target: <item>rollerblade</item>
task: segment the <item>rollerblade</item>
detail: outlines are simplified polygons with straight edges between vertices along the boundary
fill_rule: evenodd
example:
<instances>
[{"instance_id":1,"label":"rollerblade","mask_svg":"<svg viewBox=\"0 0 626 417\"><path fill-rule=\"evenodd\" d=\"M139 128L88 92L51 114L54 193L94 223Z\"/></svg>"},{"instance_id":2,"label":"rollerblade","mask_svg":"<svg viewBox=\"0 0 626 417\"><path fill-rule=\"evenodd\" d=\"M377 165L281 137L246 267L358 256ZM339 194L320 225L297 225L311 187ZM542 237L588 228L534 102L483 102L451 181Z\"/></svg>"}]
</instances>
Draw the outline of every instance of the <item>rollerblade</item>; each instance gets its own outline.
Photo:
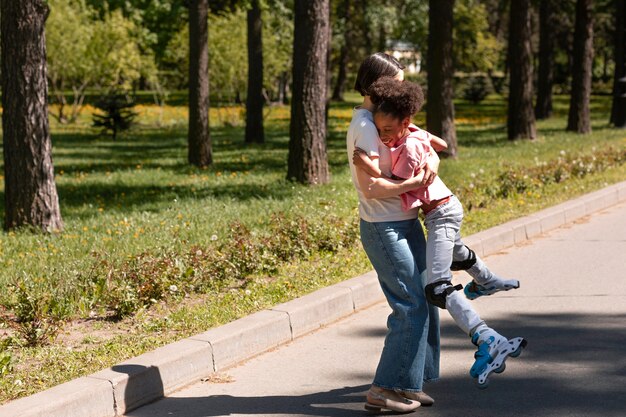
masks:
<instances>
[{"instance_id":1,"label":"rollerblade","mask_svg":"<svg viewBox=\"0 0 626 417\"><path fill-rule=\"evenodd\" d=\"M518 357L521 353L522 349L526 347L527 343L525 339L518 337L508 340L490 328L481 331L477 331L472 337L472 341L478 348L474 355L476 360L470 370L470 375L477 380L478 388L483 389L487 388L489 384L489 375L494 372L499 373L505 372L506 364L505 362L508 357Z\"/></svg>"},{"instance_id":2,"label":"rollerblade","mask_svg":"<svg viewBox=\"0 0 626 417\"><path fill-rule=\"evenodd\" d=\"M520 287L520 282L517 280L509 280L495 279L484 284L480 284L473 280L464 287L464 294L468 299L473 300L479 297L493 294L500 291L507 291L512 289L516 289Z\"/></svg>"}]
</instances>

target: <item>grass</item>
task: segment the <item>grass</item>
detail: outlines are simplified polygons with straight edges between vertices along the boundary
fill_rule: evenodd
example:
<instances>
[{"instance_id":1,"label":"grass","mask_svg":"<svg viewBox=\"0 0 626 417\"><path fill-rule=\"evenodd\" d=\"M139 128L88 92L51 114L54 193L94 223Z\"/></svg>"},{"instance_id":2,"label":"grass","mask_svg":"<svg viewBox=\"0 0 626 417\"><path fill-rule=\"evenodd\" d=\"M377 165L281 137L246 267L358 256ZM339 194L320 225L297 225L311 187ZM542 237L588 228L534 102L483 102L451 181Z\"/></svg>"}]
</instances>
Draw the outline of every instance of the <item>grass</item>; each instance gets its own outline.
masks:
<instances>
[{"instance_id":1,"label":"grass","mask_svg":"<svg viewBox=\"0 0 626 417\"><path fill-rule=\"evenodd\" d=\"M24 231L0 233L0 294L1 313L6 325L0 346L0 403L28 395L73 378L96 371L146 351L365 272L371 268L356 237L357 202L346 163L345 135L357 97L352 95L347 103L334 103L330 110L328 153L333 181L325 186L307 187L285 181L288 146L289 110L286 106L266 109L266 145L243 146L242 111L236 106L210 110L215 164L204 170L186 164L186 107L138 105L140 126L114 142L90 129L89 107L74 126L52 124L54 168L66 231L48 237ZM522 191L502 197L502 175L519 176L568 157L601 155L606 148L622 153L626 147L626 132L608 127L609 97L593 97L593 134L581 135L566 132L567 97L556 97L554 118L539 122L537 141L506 141L506 103L500 96L492 96L477 106L460 100L456 105L459 159L442 161L440 175L466 206L465 236L625 179L626 166L621 163L558 183L540 184L530 181ZM204 273L215 258L196 259L195 254L238 253L237 251L260 257L240 260L241 279L228 279L215 283ZM36 346L26 347L15 326L19 306L26 313L40 314L52 330ZM244 264L275 255L264 251L273 233L295 234L292 243L299 256L269 260L266 268L245 270ZM109 292L122 297L136 297L138 286L158 288L154 299L148 291L145 303L135 303L127 313L113 318L110 305L103 302ZM298 228L305 227L311 232L310 246L297 246ZM316 244L316 240L346 240L330 250ZM277 213L286 225L275 225ZM137 282L126 279L138 271ZM415 121L424 126L423 113Z\"/></svg>"}]
</instances>

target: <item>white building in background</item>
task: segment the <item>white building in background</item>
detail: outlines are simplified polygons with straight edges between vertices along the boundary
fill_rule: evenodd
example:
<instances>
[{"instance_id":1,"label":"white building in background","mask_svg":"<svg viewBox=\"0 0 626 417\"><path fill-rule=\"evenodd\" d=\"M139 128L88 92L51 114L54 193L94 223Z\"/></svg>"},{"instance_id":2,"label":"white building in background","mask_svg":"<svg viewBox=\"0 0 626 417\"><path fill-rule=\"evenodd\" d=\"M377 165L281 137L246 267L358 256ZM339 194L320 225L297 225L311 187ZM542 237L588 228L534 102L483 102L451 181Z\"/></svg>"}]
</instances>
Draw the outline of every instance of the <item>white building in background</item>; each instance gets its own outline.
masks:
<instances>
[{"instance_id":1,"label":"white building in background","mask_svg":"<svg viewBox=\"0 0 626 417\"><path fill-rule=\"evenodd\" d=\"M409 42L398 40L386 40L386 53L393 56L406 67L405 71L411 74L418 74L421 70L421 55L416 45Z\"/></svg>"}]
</instances>

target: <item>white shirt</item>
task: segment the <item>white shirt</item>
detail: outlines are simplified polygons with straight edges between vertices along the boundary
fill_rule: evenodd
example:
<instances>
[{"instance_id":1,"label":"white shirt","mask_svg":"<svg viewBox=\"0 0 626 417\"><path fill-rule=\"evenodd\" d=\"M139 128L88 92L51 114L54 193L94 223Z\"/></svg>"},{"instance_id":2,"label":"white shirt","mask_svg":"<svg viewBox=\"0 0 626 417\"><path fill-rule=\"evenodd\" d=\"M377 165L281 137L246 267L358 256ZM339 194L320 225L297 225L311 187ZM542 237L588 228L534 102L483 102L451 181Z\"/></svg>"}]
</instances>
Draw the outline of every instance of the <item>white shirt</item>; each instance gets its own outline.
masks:
<instances>
[{"instance_id":1,"label":"white shirt","mask_svg":"<svg viewBox=\"0 0 626 417\"><path fill-rule=\"evenodd\" d=\"M385 198L371 199L365 198L360 188L357 177L356 168L352 162L353 151L357 147L364 150L370 156L379 156L379 169L387 176L391 176L391 156L389 148L380 142L378 133L373 121L373 114L368 110L358 107L353 110L353 117L346 136L348 158L353 182L357 192L359 201L359 214L362 219L369 222L383 222L416 219L418 212L417 208L407 211L403 211L401 197L397 196Z\"/></svg>"}]
</instances>

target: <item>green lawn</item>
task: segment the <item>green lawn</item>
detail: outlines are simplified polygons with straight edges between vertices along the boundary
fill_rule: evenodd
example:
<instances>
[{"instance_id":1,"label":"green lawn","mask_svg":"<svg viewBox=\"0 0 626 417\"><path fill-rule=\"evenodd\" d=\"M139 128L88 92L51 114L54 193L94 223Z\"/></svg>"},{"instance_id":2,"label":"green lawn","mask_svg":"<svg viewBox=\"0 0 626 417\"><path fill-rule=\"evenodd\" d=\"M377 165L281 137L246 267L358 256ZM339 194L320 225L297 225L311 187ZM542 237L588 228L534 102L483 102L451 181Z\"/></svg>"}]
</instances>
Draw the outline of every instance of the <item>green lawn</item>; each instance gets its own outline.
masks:
<instances>
[{"instance_id":1,"label":"green lawn","mask_svg":"<svg viewBox=\"0 0 626 417\"><path fill-rule=\"evenodd\" d=\"M186 164L186 107L139 106L141 125L114 142L90 129L89 107L75 126L52 124L53 156L65 232L47 237L25 231L0 233L0 313L5 323L0 350L0 402L23 396L108 366L151 349L364 272L371 268L358 243L356 199L347 167L344 138L357 97L350 95L347 103L333 103L330 113L328 146L332 183L311 188L285 181L288 146L289 107L267 108L265 145L244 146L241 108L212 109L211 116L215 164L204 170ZM556 97L554 118L538 123L538 140L508 142L505 127L506 101L493 95L477 106L460 100L456 107L459 159L441 161L440 174L449 187L459 194L467 210L463 234L467 235L626 179L624 157L599 168L593 158L606 161L608 153L623 154L626 148L626 131L608 128L610 106L609 96L593 97L593 133L589 135L566 134L567 97ZM588 174L544 184L534 176L559 164L578 173L578 165L589 165ZM21 332L41 337L39 345L27 348ZM30 327L13 322L16 316L42 319ZM424 124L423 113L415 121Z\"/></svg>"}]
</instances>

